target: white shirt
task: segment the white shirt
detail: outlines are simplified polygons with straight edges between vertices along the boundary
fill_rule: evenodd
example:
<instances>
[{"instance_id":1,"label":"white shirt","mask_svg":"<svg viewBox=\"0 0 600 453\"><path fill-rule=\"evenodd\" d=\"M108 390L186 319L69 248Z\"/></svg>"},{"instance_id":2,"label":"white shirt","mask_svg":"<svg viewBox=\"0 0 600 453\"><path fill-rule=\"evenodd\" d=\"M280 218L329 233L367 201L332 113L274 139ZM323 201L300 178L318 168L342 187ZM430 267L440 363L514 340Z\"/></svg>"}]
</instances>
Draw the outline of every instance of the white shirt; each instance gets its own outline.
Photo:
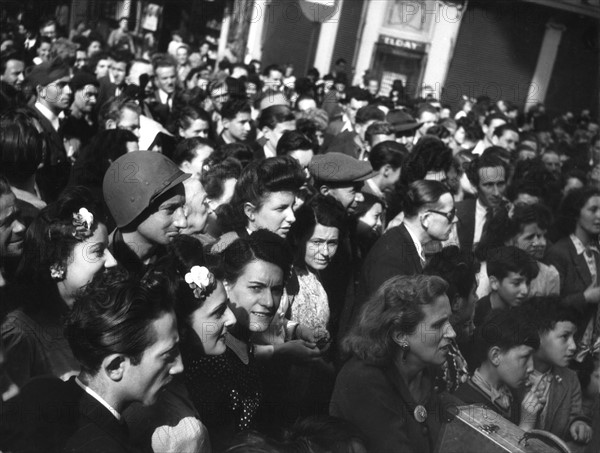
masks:
<instances>
[{"instance_id":1,"label":"white shirt","mask_svg":"<svg viewBox=\"0 0 600 453\"><path fill-rule=\"evenodd\" d=\"M49 109L44 105L39 102L35 102L35 106L43 115L45 117L50 121L53 127L57 132L60 126L59 120L59 117L56 115Z\"/></svg>"},{"instance_id":2,"label":"white shirt","mask_svg":"<svg viewBox=\"0 0 600 453\"><path fill-rule=\"evenodd\" d=\"M422 267L424 267L426 262L426 260L422 244L421 243L417 236L411 229L408 224L404 223L404 225L406 229L411 237L415 246L421 262Z\"/></svg>"},{"instance_id":3,"label":"white shirt","mask_svg":"<svg viewBox=\"0 0 600 453\"><path fill-rule=\"evenodd\" d=\"M158 92L159 98L162 104L168 104L169 109L173 108L172 107L172 96L171 96L161 89L159 89Z\"/></svg>"},{"instance_id":4,"label":"white shirt","mask_svg":"<svg viewBox=\"0 0 600 453\"><path fill-rule=\"evenodd\" d=\"M479 243L483 230L486 220L487 208L483 205L478 198L476 202L475 217L475 222L474 231L473 244Z\"/></svg>"},{"instance_id":5,"label":"white shirt","mask_svg":"<svg viewBox=\"0 0 600 453\"><path fill-rule=\"evenodd\" d=\"M113 408L99 395L93 390L81 382L76 376L75 381L79 387L83 389L83 390L109 410L110 412L117 420L121 421L121 414Z\"/></svg>"}]
</instances>

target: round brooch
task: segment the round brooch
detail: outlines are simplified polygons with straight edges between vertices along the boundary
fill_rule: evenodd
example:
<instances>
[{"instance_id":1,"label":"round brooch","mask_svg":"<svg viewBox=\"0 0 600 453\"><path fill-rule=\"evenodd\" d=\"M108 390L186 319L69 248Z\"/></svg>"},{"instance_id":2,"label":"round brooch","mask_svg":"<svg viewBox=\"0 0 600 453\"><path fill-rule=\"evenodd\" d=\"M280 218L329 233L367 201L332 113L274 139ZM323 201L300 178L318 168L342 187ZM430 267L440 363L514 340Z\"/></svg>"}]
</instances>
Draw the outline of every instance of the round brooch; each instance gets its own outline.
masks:
<instances>
[{"instance_id":1,"label":"round brooch","mask_svg":"<svg viewBox=\"0 0 600 453\"><path fill-rule=\"evenodd\" d=\"M427 418L427 411L425 407L421 405L419 405L415 408L414 412L414 416L415 420L421 423L425 422Z\"/></svg>"}]
</instances>

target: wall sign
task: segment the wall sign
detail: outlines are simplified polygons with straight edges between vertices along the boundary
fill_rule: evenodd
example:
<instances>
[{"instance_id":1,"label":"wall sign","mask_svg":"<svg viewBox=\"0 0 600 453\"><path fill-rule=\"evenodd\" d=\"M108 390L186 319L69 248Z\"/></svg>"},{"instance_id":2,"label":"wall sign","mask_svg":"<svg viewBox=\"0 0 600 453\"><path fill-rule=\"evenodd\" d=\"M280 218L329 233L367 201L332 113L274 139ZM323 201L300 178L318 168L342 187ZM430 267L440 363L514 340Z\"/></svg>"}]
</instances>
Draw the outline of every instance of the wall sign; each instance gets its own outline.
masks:
<instances>
[{"instance_id":1,"label":"wall sign","mask_svg":"<svg viewBox=\"0 0 600 453\"><path fill-rule=\"evenodd\" d=\"M379 40L380 43L400 48L418 52L425 52L426 43L409 40L385 35L380 35Z\"/></svg>"}]
</instances>

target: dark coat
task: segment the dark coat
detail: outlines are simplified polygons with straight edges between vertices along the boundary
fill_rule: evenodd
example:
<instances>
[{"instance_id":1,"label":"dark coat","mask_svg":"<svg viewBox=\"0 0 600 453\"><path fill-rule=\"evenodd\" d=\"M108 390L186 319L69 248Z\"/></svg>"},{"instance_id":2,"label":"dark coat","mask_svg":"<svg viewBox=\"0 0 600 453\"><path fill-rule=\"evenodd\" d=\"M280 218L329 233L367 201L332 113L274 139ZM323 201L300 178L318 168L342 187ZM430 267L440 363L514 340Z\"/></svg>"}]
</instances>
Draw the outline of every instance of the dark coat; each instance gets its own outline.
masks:
<instances>
[{"instance_id":1,"label":"dark coat","mask_svg":"<svg viewBox=\"0 0 600 453\"><path fill-rule=\"evenodd\" d=\"M40 190L43 200L48 203L55 201L62 190L66 187L70 177L71 165L66 152L61 134L55 130L51 123L37 108L33 107L31 110L41 125L46 142L46 153L43 168L37 171L36 176L36 181Z\"/></svg>"},{"instance_id":2,"label":"dark coat","mask_svg":"<svg viewBox=\"0 0 600 453\"><path fill-rule=\"evenodd\" d=\"M474 246L473 242L475 230L475 221L476 199L466 199L457 203L456 204L456 213L458 220L456 228L461 250L474 250Z\"/></svg>"},{"instance_id":3,"label":"dark coat","mask_svg":"<svg viewBox=\"0 0 600 453\"><path fill-rule=\"evenodd\" d=\"M577 325L577 337L581 337L585 330L586 326L589 321L595 314L598 306L594 304L588 304L585 300L583 292L589 287L592 282L592 278L584 256L582 255L577 255L574 244L569 237L565 237L554 244L548 251L546 257L547 264L551 264L558 270L560 277L560 294L562 302L572 308L576 311L578 320ZM600 261L596 255L596 265L599 273L600 271Z\"/></svg>"},{"instance_id":4,"label":"dark coat","mask_svg":"<svg viewBox=\"0 0 600 453\"><path fill-rule=\"evenodd\" d=\"M423 386L427 396L424 401L417 403L413 398L407 386L395 366L381 367L372 366L357 359L351 359L342 368L337 378L330 406L330 414L347 420L356 425L368 440L368 450L374 452L424 453L433 451L442 423L448 420L443 407L448 407L439 395L434 392L432 374L427 370L423 377ZM427 420L420 424L415 418L415 408L419 403L427 409Z\"/></svg>"},{"instance_id":5,"label":"dark coat","mask_svg":"<svg viewBox=\"0 0 600 453\"><path fill-rule=\"evenodd\" d=\"M78 386L73 377L66 383L57 378L39 378L33 380L23 388L21 394L7 404L7 409L1 413L2 439L2 446L13 452L38 452L125 453L135 451L129 444L126 426L118 421L103 405Z\"/></svg>"}]
</instances>

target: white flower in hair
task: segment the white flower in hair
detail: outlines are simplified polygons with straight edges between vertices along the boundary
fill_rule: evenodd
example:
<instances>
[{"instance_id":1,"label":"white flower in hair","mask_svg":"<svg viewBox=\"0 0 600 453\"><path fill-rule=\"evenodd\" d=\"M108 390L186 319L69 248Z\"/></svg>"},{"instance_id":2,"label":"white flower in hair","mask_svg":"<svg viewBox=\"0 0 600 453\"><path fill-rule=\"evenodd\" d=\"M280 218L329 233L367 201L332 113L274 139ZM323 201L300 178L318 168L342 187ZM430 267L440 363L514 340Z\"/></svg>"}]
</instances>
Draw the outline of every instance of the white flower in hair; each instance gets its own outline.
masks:
<instances>
[{"instance_id":1,"label":"white flower in hair","mask_svg":"<svg viewBox=\"0 0 600 453\"><path fill-rule=\"evenodd\" d=\"M73 232L73 236L82 241L92 235L92 228L94 221L94 217L92 213L84 207L81 207L77 213L73 213L73 218L72 223L75 228Z\"/></svg>"},{"instance_id":2,"label":"white flower in hair","mask_svg":"<svg viewBox=\"0 0 600 453\"><path fill-rule=\"evenodd\" d=\"M205 267L197 266L193 266L188 273L184 277L186 282L194 292L195 296L199 298L205 297L210 290L212 290L215 280L213 274Z\"/></svg>"},{"instance_id":3,"label":"white flower in hair","mask_svg":"<svg viewBox=\"0 0 600 453\"><path fill-rule=\"evenodd\" d=\"M94 217L92 213L88 211L85 207L81 207L83 208L80 208L78 214L81 218L82 222L88 230L91 229L94 221Z\"/></svg>"}]
</instances>

